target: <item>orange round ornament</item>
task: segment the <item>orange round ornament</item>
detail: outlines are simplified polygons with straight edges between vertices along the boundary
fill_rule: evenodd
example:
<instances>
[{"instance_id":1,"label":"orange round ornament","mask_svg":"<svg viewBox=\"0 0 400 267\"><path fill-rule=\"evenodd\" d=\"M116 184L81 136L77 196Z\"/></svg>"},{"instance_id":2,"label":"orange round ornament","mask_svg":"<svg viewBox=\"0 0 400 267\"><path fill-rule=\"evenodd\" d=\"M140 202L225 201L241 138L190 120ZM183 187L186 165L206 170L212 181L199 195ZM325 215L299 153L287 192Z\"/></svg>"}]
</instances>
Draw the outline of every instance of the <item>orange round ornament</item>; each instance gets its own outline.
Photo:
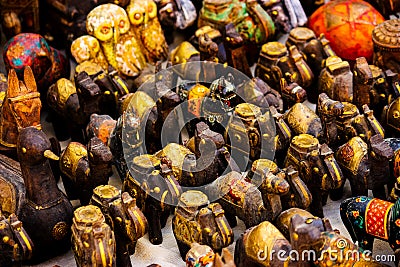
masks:
<instances>
[{"instance_id":1,"label":"orange round ornament","mask_svg":"<svg viewBox=\"0 0 400 267\"><path fill-rule=\"evenodd\" d=\"M326 37L330 42L331 47L336 53L340 57L346 60L354 60L359 57L364 57L370 62L372 61L373 51L372 32L375 26L384 21L384 17L368 3L360 0L336 0L328 3L316 10L309 18L309 26L317 35L324 33Z\"/></svg>"}]
</instances>

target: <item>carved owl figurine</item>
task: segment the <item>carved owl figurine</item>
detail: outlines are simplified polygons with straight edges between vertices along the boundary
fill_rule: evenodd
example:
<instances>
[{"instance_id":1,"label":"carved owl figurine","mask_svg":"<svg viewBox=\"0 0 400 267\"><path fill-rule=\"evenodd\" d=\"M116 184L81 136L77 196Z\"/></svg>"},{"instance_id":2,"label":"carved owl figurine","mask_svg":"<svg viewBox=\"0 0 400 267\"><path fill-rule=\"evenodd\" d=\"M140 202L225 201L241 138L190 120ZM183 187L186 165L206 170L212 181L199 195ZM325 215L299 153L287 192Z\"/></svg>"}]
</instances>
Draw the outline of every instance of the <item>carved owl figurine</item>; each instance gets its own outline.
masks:
<instances>
[{"instance_id":1,"label":"carved owl figurine","mask_svg":"<svg viewBox=\"0 0 400 267\"><path fill-rule=\"evenodd\" d=\"M131 1L127 8L127 12L134 32L137 36L139 36L145 51L145 54L148 62L154 63L160 60L165 60L168 55L168 47L165 38L164 34L157 16L157 8L156 3L152 0L131 0Z\"/></svg>"},{"instance_id":2,"label":"carved owl figurine","mask_svg":"<svg viewBox=\"0 0 400 267\"><path fill-rule=\"evenodd\" d=\"M92 36L88 35L84 35L72 41L71 49L71 53L75 60L79 64L85 61L89 61L98 64L104 71L108 71L108 63L102 50L101 49L100 44L98 40Z\"/></svg>"},{"instance_id":3,"label":"carved owl figurine","mask_svg":"<svg viewBox=\"0 0 400 267\"><path fill-rule=\"evenodd\" d=\"M104 4L95 8L88 14L87 21L87 32L97 38L102 46L103 51L110 65L126 76L137 76L146 64L145 56L143 54L141 44L131 29L128 16L125 10L117 5L113 4Z\"/></svg>"}]
</instances>

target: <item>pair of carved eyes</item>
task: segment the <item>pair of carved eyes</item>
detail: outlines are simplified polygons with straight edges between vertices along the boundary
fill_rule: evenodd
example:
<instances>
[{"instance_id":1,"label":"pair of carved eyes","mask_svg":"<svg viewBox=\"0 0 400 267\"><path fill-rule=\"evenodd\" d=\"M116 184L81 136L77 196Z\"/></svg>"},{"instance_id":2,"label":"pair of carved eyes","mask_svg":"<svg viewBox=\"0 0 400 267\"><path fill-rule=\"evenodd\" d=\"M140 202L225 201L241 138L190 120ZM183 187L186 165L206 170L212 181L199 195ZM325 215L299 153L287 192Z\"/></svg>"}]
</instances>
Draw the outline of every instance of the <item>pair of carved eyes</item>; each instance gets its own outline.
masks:
<instances>
[{"instance_id":1,"label":"pair of carved eyes","mask_svg":"<svg viewBox=\"0 0 400 267\"><path fill-rule=\"evenodd\" d=\"M103 34L107 34L111 31L111 27L107 26L103 26L101 30L102 35ZM125 27L125 21L121 20L119 23L119 28L121 28L121 29Z\"/></svg>"}]
</instances>

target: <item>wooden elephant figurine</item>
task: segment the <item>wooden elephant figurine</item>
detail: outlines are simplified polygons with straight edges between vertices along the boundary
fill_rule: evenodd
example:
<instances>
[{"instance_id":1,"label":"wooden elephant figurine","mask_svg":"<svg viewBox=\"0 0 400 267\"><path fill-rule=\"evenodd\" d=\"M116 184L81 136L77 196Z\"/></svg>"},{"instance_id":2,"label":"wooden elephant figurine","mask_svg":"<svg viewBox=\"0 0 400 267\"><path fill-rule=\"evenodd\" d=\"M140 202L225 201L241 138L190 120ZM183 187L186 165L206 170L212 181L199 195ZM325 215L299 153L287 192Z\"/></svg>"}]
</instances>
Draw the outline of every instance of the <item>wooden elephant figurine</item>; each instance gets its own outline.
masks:
<instances>
[{"instance_id":1,"label":"wooden elephant figurine","mask_svg":"<svg viewBox=\"0 0 400 267\"><path fill-rule=\"evenodd\" d=\"M34 261L44 260L63 252L69 248L70 232L72 221L73 211L72 206L65 195L58 189L57 184L50 166L49 159L57 160L59 159L51 150L51 144L46 135L35 127L31 126L20 130L17 145L17 150L21 168L22 174L26 188L26 197L25 201L22 205L18 217L23 223L26 230L29 234L35 246L32 259Z\"/></svg>"},{"instance_id":2,"label":"wooden elephant figurine","mask_svg":"<svg viewBox=\"0 0 400 267\"><path fill-rule=\"evenodd\" d=\"M163 239L161 230L165 225L169 215L170 215L172 206L176 204L182 192L181 188L172 170L158 158L153 155L146 154L134 157L127 165L130 171L124 181L122 191L127 192L137 200L138 207L142 210L148 220L149 228L149 239L152 244L161 244Z\"/></svg>"},{"instance_id":3,"label":"wooden elephant figurine","mask_svg":"<svg viewBox=\"0 0 400 267\"><path fill-rule=\"evenodd\" d=\"M8 267L21 266L21 262L30 259L32 255L34 249L34 245L31 239L28 234L25 230L22 223L15 214L11 214L8 218L2 214L0 209L0 237L2 241L0 245L1 252L0 261L1 266Z\"/></svg>"},{"instance_id":4,"label":"wooden elephant figurine","mask_svg":"<svg viewBox=\"0 0 400 267\"><path fill-rule=\"evenodd\" d=\"M66 148L62 153L60 157L60 170L61 168L63 182L67 193L70 199L79 199L82 205L88 204L91 197L92 191L96 186L107 184L110 176L112 175L112 170L111 165L113 156L109 148L97 137L92 137L86 147L79 142L70 142Z\"/></svg>"},{"instance_id":5,"label":"wooden elephant figurine","mask_svg":"<svg viewBox=\"0 0 400 267\"><path fill-rule=\"evenodd\" d=\"M351 237L354 242L358 241L359 246L363 249L372 251L374 237L388 242L395 254L396 258L396 263L398 263L400 258L400 245L399 247L400 233L399 221L400 211L400 201L398 200L394 203L375 198L371 198L364 196L359 196L346 199L340 204L340 215L343 222Z\"/></svg>"},{"instance_id":6,"label":"wooden elephant figurine","mask_svg":"<svg viewBox=\"0 0 400 267\"><path fill-rule=\"evenodd\" d=\"M239 238L236 242L235 249L235 255L234 260L237 267L250 267L273 266L296 266L290 259L290 253L292 249L292 245L290 243L270 221L264 221L259 224L246 230Z\"/></svg>"},{"instance_id":7,"label":"wooden elephant figurine","mask_svg":"<svg viewBox=\"0 0 400 267\"><path fill-rule=\"evenodd\" d=\"M134 199L126 192L120 193L118 189L110 185L103 185L96 187L93 191L93 195L89 203L100 208L106 219L107 224L109 224L114 232L116 239L116 262L117 266L132 266L130 259L130 255L134 254L136 246L137 240L146 234L148 225L146 217L136 205L136 199Z\"/></svg>"},{"instance_id":8,"label":"wooden elephant figurine","mask_svg":"<svg viewBox=\"0 0 400 267\"><path fill-rule=\"evenodd\" d=\"M375 197L379 197L385 199L387 198L384 186L386 184L391 184L389 162L394 156L393 150L387 142L383 139L381 135L373 135L368 141L368 143L364 142L360 137L354 137L345 144L339 147L336 153L336 157L340 167L346 177L349 179L353 196L367 195L368 189L372 190ZM340 188L334 192L340 196L343 194L343 187L338 187Z\"/></svg>"},{"instance_id":9,"label":"wooden elephant figurine","mask_svg":"<svg viewBox=\"0 0 400 267\"><path fill-rule=\"evenodd\" d=\"M91 205L80 207L74 211L74 216L72 228L72 249L74 253L76 263L78 267L100 266L109 267L116 267L116 242L114 233L109 225L106 223L105 218L101 211L98 207Z\"/></svg>"},{"instance_id":10,"label":"wooden elephant figurine","mask_svg":"<svg viewBox=\"0 0 400 267\"><path fill-rule=\"evenodd\" d=\"M292 139L285 162L285 166L291 165L298 171L301 178L305 183L309 189L312 195L312 200L310 208L311 212L317 216L324 217L323 214L322 206L324 202L324 195L326 196L330 190L339 188L343 182L343 174L335 158L332 150L325 144L319 144L318 139L308 134L300 134Z\"/></svg>"},{"instance_id":11,"label":"wooden elephant figurine","mask_svg":"<svg viewBox=\"0 0 400 267\"><path fill-rule=\"evenodd\" d=\"M292 214L290 221L290 238L293 249L297 252L296 256L290 258L298 264L296 266L306 267L313 266L327 267L325 266L350 266L354 267L359 266L387 266L376 261L371 257L372 252L365 251L357 246L350 240L340 234L337 230L333 230L328 219L323 219L315 217L304 217L298 214Z\"/></svg>"},{"instance_id":12,"label":"wooden elephant figurine","mask_svg":"<svg viewBox=\"0 0 400 267\"><path fill-rule=\"evenodd\" d=\"M179 251L182 259L186 259L186 256L192 244L197 243L210 246L214 251L219 252L233 242L233 232L224 214L224 211L219 203L215 203L209 204L208 197L200 191L194 190L188 190L181 195L177 206L174 215L172 222L173 232L178 245Z\"/></svg>"}]
</instances>

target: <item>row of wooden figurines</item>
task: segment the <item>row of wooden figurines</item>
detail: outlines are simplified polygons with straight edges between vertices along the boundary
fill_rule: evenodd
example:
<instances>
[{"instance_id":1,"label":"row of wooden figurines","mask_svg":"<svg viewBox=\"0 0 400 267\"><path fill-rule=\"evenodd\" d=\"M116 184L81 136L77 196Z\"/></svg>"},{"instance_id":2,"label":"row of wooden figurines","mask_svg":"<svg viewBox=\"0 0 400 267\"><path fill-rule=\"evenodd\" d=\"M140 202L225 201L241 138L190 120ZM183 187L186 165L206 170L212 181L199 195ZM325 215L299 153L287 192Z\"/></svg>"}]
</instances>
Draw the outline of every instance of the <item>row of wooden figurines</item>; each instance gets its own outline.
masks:
<instances>
[{"instance_id":1,"label":"row of wooden figurines","mask_svg":"<svg viewBox=\"0 0 400 267\"><path fill-rule=\"evenodd\" d=\"M389 173L394 175L398 172L395 160L392 169L389 163L394 157L397 147L396 139L383 140L383 129L368 108L364 108L364 114L360 115L356 107L350 103L334 101L321 93L318 109L323 121L312 111L303 104L298 103L282 116L275 112L270 121L265 121L266 126L275 124L278 133L275 139L256 138L259 142L251 143L250 160L256 160L263 153L268 156L270 151L262 151L261 141L277 149L276 158L278 165L287 167L293 163L300 174L301 179L310 186L311 191L319 192L321 188L325 191L341 187L343 178L342 170L351 183L354 195L362 195L366 193L367 188L374 189L374 193L381 198L386 198L382 186L388 182L392 186L394 182L388 181ZM94 187L90 183L98 184L105 183L110 175L110 163L114 161L121 177L126 177L127 171L122 142L126 141L132 157L141 153L143 138L154 141L148 144L147 151L152 155L163 148L156 144L158 133L154 130L160 125L156 122L146 121L147 137L140 136L140 115L128 111L118 122L108 116L91 115L88 131L90 138L96 136L101 139L89 142L89 154L83 144L72 142L64 152L65 160L60 165L64 175L69 178L65 180L67 191L71 186L69 180L74 181L83 192L79 193L82 202L85 203L88 197L84 190L91 191ZM10 152L15 145L19 125L40 125L40 102L37 95L30 87L33 77L25 79L28 90L19 92L23 95L11 96L20 89L15 74L9 76L9 92L5 102L11 101L15 98L21 98L33 108L28 112L22 108L12 122L14 106L3 105L3 117L10 119L8 123L4 123L2 141ZM194 186L206 184L217 178L225 168L215 168L215 166L226 166L226 152L219 152L221 156L216 159L216 163L202 173L198 173L194 178L177 177L183 186ZM165 114L148 95L142 92L133 95L131 101L162 114L161 119ZM262 113L260 109L247 103L243 103L236 106L231 125L243 119L242 108L251 106L254 126ZM192 145L192 152L183 150L181 157L190 159L190 154L194 152L199 158L198 145L202 132L207 132L207 124L202 123L197 128L197 141L187 143ZM321 193L315 193L313 213L323 217L321 205L324 201ZM122 140L122 130L133 133L136 139ZM220 150L223 146L225 141L221 134L218 140L214 140ZM335 158L332 150L326 145L320 145L318 138L328 143L336 152ZM241 150L242 143L236 143L230 149ZM285 159L279 157L289 149L289 156ZM310 120L305 122L300 120L302 114ZM253 127L256 135L262 135L257 127ZM113 137L109 142L109 136L114 131ZM174 158L170 156L169 160L174 164ZM90 164L98 167L90 169ZM313 181L321 181L317 186ZM69 158L74 158L72 165ZM161 83L156 83L158 88ZM174 129L173 123L170 127ZM78 172L76 166L80 167ZM69 85L67 81L64 85Z\"/></svg>"},{"instance_id":2,"label":"row of wooden figurines","mask_svg":"<svg viewBox=\"0 0 400 267\"><path fill-rule=\"evenodd\" d=\"M237 168L224 147L224 139L221 134L211 132L205 122L196 124L196 138L188 142L188 146L194 146L193 153L178 144L171 144L154 155L129 155L133 158L127 160L130 176L125 178L124 189L137 198L149 221L150 233L150 242L159 243L163 238L154 230L163 225L171 207L181 194L178 181L183 185L192 186L199 182L206 184L208 181L193 178L216 177L220 176L207 170L195 177L191 171L175 170L180 165L173 162L177 160L169 154L178 152L184 163L195 159L195 153L201 151L200 144L205 145L209 142L217 144L220 151L211 151L219 154L213 167L219 170L225 170L220 165L229 165L230 172L210 184L209 193L217 198L222 197L218 203L210 205L208 214L218 217L222 206L231 213L233 206L239 206L233 214L226 214L228 219L220 221L223 228L229 218L230 224L235 225L233 215L243 219L248 227L258 224L260 218L273 220L274 216L280 213L276 196L283 194L290 199L283 202L297 205L309 202L321 193L303 195L308 191L297 174L302 172L300 168L296 171L289 167L283 173L290 178L282 179L282 173L274 163L265 159L256 160L248 178L256 183L262 181L260 189L273 190L261 194L255 185L244 180ZM72 218L72 206L57 188L53 172L47 158L58 159L51 150L51 144L45 135L40 130L40 121L37 116L40 109L39 95L36 93L33 75L29 68L26 68L24 83L20 83L14 72L9 72L8 89L25 93L23 97L10 94L6 96L2 110L2 114L8 123L2 132L7 138L16 137L15 145L21 165L21 172L18 179L17 163L4 156L3 172L8 172L2 178L9 193L2 202L3 211L9 208L10 213L16 212L36 244L36 249L40 251L41 245L48 238L62 241L69 229L66 216ZM93 137L89 144L89 154L84 148L67 148L61 156L61 169L66 168L63 173L80 188L85 189L81 184L86 182L91 187L97 177L108 177L108 172L102 176L98 173L91 177L92 172L102 172L108 168L97 167L87 168L87 164L96 164L95 160L102 160L108 148L99 137ZM319 163L311 168L316 173L322 172L322 166L331 167L336 176L332 178L324 175L324 186L332 186L336 188L341 185L339 168L327 146L319 145L317 138L303 133L293 138L291 145L292 152L304 150L304 146L313 150L306 153L310 163ZM321 94L321 102L337 109L343 108L340 102L332 100ZM49 235L43 235L44 231L36 231L38 224L50 231ZM140 188L147 188L146 195L159 196L159 198L143 197L144 192ZM214 241L220 244L224 240L230 240L221 236ZM135 152L136 144L128 143L128 148ZM240 111L243 105L248 106L248 103L241 103L234 111ZM95 149L104 148L96 155ZM365 114L367 126L370 118ZM86 154L94 160L85 159ZM14 133L11 126L18 130ZM220 192L229 192L226 196ZM298 192L304 193L298 198ZM306 109L302 107L303 115ZM258 109L252 106L253 111ZM293 193L287 194L290 189ZM236 112L238 117L241 112ZM96 114L91 117L96 119ZM28 111L23 107L29 107Z\"/></svg>"}]
</instances>

